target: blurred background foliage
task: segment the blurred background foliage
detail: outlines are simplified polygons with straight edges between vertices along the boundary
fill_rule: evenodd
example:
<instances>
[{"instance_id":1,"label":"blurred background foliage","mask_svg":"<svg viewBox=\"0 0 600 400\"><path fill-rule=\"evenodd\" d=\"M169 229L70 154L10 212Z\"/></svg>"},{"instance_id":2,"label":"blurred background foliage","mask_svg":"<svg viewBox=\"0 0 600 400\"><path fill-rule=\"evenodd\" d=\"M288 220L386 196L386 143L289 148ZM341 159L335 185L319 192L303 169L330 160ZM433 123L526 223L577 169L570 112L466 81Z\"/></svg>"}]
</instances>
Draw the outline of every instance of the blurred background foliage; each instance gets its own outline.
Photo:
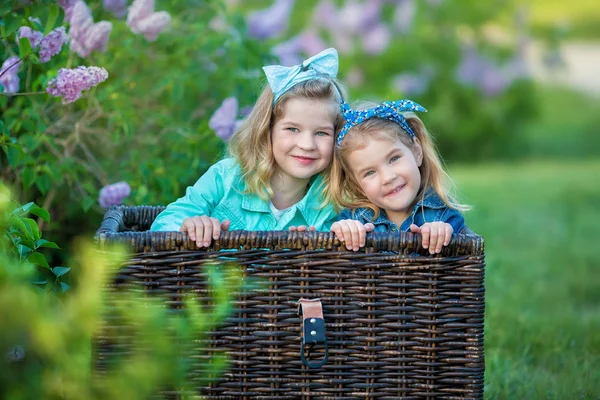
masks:
<instances>
[{"instance_id":1,"label":"blurred background foliage","mask_svg":"<svg viewBox=\"0 0 600 400\"><path fill-rule=\"evenodd\" d=\"M26 58L18 72L21 95L0 95L0 180L13 191L10 210L6 212L4 229L13 239L2 249L19 263L30 254L39 253L36 279L51 288L72 284L66 270L79 250L71 239L80 234L91 235L99 225L103 210L98 201L103 186L124 180L132 189L124 204L166 204L178 198L223 152L226 143L209 126L209 119L227 97L235 97L240 105L234 117L241 119L264 83L261 66L272 63L293 64L331 45L340 51L340 78L348 86L351 100L413 99L430 110L423 117L452 173L466 202L475 207L466 217L472 228L486 237L488 260L488 310L486 322L486 399L539 398L600 398L600 345L595 334L600 328L600 266L592 251L600 230L593 222L600 218L600 194L595 183L600 152L600 77L600 10L596 0L569 2L557 0L252 0L203 0L175 1L156 0L155 10L166 10L171 16L169 27L151 42L132 32L123 17L116 17L105 8L108 1L88 0L94 21L111 21L112 29L106 52L93 52L84 59L66 47L47 64ZM52 0L21 1L0 2L0 62L20 53L14 34L21 25L35 26L28 17L39 17L42 25L67 26L61 8L54 23L49 18ZM65 105L45 94L24 95L43 91L60 68L73 68L80 65L105 67L110 77L76 102ZM49 219L30 212L33 203L49 213ZM59 250L39 246L46 239L61 246ZM26 220L36 218L37 230Z\"/></svg>"}]
</instances>

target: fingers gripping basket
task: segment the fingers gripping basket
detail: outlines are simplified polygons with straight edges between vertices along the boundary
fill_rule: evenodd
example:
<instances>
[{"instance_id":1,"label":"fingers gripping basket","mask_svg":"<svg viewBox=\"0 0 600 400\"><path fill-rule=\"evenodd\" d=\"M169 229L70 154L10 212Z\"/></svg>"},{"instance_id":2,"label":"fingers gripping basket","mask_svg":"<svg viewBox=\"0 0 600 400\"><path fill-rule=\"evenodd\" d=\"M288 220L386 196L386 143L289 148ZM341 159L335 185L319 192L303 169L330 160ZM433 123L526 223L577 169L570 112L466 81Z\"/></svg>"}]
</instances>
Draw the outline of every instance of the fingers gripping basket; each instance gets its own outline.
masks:
<instances>
[{"instance_id":1,"label":"fingers gripping basket","mask_svg":"<svg viewBox=\"0 0 600 400\"><path fill-rule=\"evenodd\" d=\"M275 231L248 232L240 231L225 232L209 249L200 249L182 233L146 231L163 207L115 207L107 211L97 237L100 248L114 242L128 243L135 254L121 272L150 292L166 293L171 300L169 306L182 307L181 290L193 290L200 297L207 296L203 266L218 257L218 250L235 249L226 253L228 259L236 259L247 276L257 275L268 282L268 291L245 293L239 296L232 315L211 337L202 351L225 351L229 356L229 367L218 383L199 389L206 399L235 399L239 398L294 399L370 398L385 399L482 399L484 372L484 275L485 269L483 239L476 235L456 235L440 255L431 258L421 246L420 236L407 233L385 234L368 234L366 247L358 252L347 252L330 232L298 233ZM321 349L313 358L304 363L299 352L303 344ZM100 345L96 349L96 356L102 359L102 352L109 351ZM300 299L305 316L297 313ZM325 340L328 350L326 361L323 349ZM111 285L107 290L114 290L117 285Z\"/></svg>"}]
</instances>

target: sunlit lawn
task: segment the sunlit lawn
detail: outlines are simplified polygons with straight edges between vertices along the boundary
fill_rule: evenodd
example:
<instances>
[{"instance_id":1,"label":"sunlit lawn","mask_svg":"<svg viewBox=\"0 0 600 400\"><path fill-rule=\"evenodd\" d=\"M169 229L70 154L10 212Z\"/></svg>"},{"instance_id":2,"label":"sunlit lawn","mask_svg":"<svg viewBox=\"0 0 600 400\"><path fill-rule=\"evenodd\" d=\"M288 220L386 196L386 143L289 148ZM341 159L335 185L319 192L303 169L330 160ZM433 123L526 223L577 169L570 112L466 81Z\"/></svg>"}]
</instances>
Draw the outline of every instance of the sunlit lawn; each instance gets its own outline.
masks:
<instances>
[{"instance_id":1,"label":"sunlit lawn","mask_svg":"<svg viewBox=\"0 0 600 400\"><path fill-rule=\"evenodd\" d=\"M474 207L466 216L470 226L485 237L487 258L486 283L486 399L600 399L600 263L598 255L600 243L600 161L522 163L511 165L456 167L451 171L465 200Z\"/></svg>"}]
</instances>

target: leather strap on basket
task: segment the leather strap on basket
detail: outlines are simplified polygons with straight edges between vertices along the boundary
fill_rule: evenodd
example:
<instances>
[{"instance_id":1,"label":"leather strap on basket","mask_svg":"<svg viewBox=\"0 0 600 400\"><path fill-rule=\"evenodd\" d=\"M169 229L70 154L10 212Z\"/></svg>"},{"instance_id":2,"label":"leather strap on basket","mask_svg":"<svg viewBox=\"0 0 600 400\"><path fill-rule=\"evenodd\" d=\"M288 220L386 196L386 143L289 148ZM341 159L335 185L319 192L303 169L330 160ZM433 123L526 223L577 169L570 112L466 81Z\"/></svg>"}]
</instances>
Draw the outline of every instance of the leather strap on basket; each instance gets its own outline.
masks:
<instances>
[{"instance_id":1,"label":"leather strap on basket","mask_svg":"<svg viewBox=\"0 0 600 400\"><path fill-rule=\"evenodd\" d=\"M310 368L320 368L325 364L328 358L328 348L327 339L325 333L325 326L322 305L320 299L305 299L301 298L298 302L299 307L298 311L302 318L302 340L300 353L301 359L304 365ZM325 348L325 354L322 360L313 362L307 360L313 348L317 345L323 344ZM309 346L306 356L305 353L307 344Z\"/></svg>"}]
</instances>

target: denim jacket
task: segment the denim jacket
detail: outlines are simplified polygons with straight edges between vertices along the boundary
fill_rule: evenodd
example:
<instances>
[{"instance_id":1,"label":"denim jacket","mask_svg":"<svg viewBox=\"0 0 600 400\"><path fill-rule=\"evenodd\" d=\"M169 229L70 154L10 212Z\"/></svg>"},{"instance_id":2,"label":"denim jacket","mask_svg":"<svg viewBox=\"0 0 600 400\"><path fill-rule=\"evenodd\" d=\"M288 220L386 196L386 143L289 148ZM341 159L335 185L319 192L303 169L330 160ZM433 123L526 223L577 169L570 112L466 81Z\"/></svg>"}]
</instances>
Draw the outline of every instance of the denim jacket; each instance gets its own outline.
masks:
<instances>
[{"instance_id":1,"label":"denim jacket","mask_svg":"<svg viewBox=\"0 0 600 400\"><path fill-rule=\"evenodd\" d=\"M371 221L375 226L374 232L396 232L398 231L409 232L411 223L421 227L424 223L441 221L448 223L452 226L454 233L458 233L466 227L464 219L462 215L458 210L448 207L441 199L435 191L430 189L427 192L424 199L417 202L413 209L412 213L405 219L399 228L396 224L388 219L384 210L381 210L379 217L373 221L374 213L370 208L344 209L339 215L338 220L350 219L357 220L365 224Z\"/></svg>"},{"instance_id":2,"label":"denim jacket","mask_svg":"<svg viewBox=\"0 0 600 400\"><path fill-rule=\"evenodd\" d=\"M187 188L186 195L168 206L164 211L157 216L151 227L151 231L178 231L185 218L201 215L210 216L222 221L227 219L231 221L229 230L287 230L290 226L311 225L315 226L317 230L329 230L332 223L336 221L337 215L331 204L321 208L322 175L314 177L308 190L303 199L291 207L277 220L272 214L269 201L264 200L255 195L244 193L245 183L241 175L240 165L233 159L229 158L220 161L215 164L192 186Z\"/></svg>"}]
</instances>

